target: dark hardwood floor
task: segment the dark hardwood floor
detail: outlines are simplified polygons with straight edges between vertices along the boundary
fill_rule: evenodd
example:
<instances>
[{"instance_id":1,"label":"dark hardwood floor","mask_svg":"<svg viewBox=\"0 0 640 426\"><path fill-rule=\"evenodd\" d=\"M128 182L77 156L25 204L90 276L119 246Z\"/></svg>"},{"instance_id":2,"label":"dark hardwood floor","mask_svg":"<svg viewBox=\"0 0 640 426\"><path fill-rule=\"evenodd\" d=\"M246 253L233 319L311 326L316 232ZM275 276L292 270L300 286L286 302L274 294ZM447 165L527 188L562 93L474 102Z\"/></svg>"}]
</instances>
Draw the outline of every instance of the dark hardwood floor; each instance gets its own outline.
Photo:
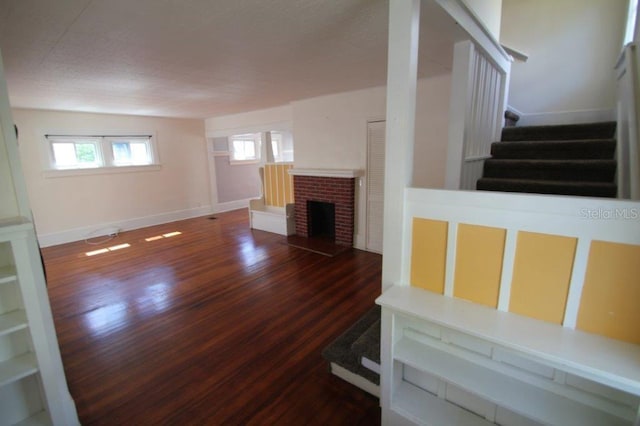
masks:
<instances>
[{"instance_id":1,"label":"dark hardwood floor","mask_svg":"<svg viewBox=\"0 0 640 426\"><path fill-rule=\"evenodd\" d=\"M82 425L211 424L375 425L381 422L377 399L330 374L319 352L370 308L380 292L381 256L353 249L331 258L286 245L286 237L249 229L246 209L217 215L216 221L203 217L127 232L100 246L79 242L43 249L48 278L48 289L67 379ZM130 247L89 257L84 252L127 243ZM148 242L144 239L174 231L183 234Z\"/></svg>"}]
</instances>

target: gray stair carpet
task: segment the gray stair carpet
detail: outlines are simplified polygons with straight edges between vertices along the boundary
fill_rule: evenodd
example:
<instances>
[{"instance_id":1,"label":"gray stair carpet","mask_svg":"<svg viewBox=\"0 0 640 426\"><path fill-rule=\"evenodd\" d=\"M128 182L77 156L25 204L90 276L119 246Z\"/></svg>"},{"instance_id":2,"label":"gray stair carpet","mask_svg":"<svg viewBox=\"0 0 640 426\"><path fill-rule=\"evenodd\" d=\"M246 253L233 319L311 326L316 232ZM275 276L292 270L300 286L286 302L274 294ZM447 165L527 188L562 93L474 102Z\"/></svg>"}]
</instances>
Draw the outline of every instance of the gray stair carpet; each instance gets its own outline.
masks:
<instances>
[{"instance_id":1,"label":"gray stair carpet","mask_svg":"<svg viewBox=\"0 0 640 426\"><path fill-rule=\"evenodd\" d=\"M357 321L322 351L322 356L328 361L336 364L359 376L379 386L379 375L362 365L361 359L363 355L379 364L380 360L380 326L381 310L379 306L375 305Z\"/></svg>"},{"instance_id":2,"label":"gray stair carpet","mask_svg":"<svg viewBox=\"0 0 640 426\"><path fill-rule=\"evenodd\" d=\"M493 143L491 149L491 158L485 161L482 179L478 180L476 188L482 190L603 197L616 197L617 189L615 182L616 168L615 152L616 144L615 137L616 122L597 123L545 126L525 126L504 128L502 132L502 141Z\"/></svg>"}]
</instances>

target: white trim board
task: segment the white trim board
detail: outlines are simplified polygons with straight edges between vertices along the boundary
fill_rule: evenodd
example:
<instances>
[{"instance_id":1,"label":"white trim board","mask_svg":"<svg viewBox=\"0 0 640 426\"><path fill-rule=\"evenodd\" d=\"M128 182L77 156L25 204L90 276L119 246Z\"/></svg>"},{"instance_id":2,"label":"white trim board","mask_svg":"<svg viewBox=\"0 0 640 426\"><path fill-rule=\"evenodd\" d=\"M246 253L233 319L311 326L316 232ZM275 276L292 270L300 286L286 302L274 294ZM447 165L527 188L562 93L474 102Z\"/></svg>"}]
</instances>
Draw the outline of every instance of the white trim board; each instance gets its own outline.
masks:
<instances>
[{"instance_id":1,"label":"white trim board","mask_svg":"<svg viewBox=\"0 0 640 426\"><path fill-rule=\"evenodd\" d=\"M332 362L330 365L331 369L331 373L367 392L374 396L379 398L380 394L380 387L377 385L369 381L361 376L357 375L342 367Z\"/></svg>"},{"instance_id":2,"label":"white trim board","mask_svg":"<svg viewBox=\"0 0 640 426\"><path fill-rule=\"evenodd\" d=\"M580 124L594 122L611 121L615 121L616 117L615 113L615 109L598 109L570 111L545 112L535 113L525 113L509 105L507 109L519 115L520 119L517 123L517 127L524 126L553 125L564 124Z\"/></svg>"},{"instance_id":3,"label":"white trim board","mask_svg":"<svg viewBox=\"0 0 640 426\"><path fill-rule=\"evenodd\" d=\"M45 247L72 242L84 240L89 235L93 238L107 235L115 229L122 231L126 231L192 218L207 215L212 212L211 206L205 206L196 208L174 211L153 215L117 221L67 230L64 231L38 235L38 240L41 247Z\"/></svg>"},{"instance_id":4,"label":"white trim board","mask_svg":"<svg viewBox=\"0 0 640 426\"><path fill-rule=\"evenodd\" d=\"M230 128L210 129L206 131L206 137L209 138L228 137L235 134L254 133L259 133L271 131L292 131L292 125L290 121L278 121L276 122L270 122Z\"/></svg>"},{"instance_id":5,"label":"white trim board","mask_svg":"<svg viewBox=\"0 0 640 426\"><path fill-rule=\"evenodd\" d=\"M212 213L220 213L249 207L249 201L254 198L244 199L226 202L218 203L213 206Z\"/></svg>"}]
</instances>

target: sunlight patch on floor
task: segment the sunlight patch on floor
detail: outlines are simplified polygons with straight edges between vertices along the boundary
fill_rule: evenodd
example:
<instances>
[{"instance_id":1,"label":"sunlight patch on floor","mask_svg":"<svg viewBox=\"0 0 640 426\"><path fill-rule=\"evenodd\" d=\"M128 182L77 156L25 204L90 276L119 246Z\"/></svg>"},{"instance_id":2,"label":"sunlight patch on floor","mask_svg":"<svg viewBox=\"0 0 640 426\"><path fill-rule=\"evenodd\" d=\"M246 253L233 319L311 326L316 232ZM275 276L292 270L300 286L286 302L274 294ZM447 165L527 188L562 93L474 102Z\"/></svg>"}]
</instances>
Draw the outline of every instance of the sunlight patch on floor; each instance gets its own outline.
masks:
<instances>
[{"instance_id":1,"label":"sunlight patch on floor","mask_svg":"<svg viewBox=\"0 0 640 426\"><path fill-rule=\"evenodd\" d=\"M122 249L130 247L130 244L126 243L105 248L87 252L84 254L87 256L92 256Z\"/></svg>"}]
</instances>

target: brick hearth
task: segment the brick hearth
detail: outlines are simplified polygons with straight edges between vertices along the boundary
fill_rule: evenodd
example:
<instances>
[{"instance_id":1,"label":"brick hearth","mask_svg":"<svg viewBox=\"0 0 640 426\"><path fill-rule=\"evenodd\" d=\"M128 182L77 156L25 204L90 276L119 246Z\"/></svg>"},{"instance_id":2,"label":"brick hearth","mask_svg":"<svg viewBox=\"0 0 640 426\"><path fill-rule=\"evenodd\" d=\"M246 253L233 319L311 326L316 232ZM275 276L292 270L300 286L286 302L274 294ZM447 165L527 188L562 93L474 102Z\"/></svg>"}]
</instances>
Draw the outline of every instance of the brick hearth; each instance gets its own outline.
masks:
<instances>
[{"instance_id":1,"label":"brick hearth","mask_svg":"<svg viewBox=\"0 0 640 426\"><path fill-rule=\"evenodd\" d=\"M353 246L355 198L355 178L308 176L294 176L294 187L296 232L298 236L308 237L308 224L307 201L317 201L335 204L335 244Z\"/></svg>"}]
</instances>

